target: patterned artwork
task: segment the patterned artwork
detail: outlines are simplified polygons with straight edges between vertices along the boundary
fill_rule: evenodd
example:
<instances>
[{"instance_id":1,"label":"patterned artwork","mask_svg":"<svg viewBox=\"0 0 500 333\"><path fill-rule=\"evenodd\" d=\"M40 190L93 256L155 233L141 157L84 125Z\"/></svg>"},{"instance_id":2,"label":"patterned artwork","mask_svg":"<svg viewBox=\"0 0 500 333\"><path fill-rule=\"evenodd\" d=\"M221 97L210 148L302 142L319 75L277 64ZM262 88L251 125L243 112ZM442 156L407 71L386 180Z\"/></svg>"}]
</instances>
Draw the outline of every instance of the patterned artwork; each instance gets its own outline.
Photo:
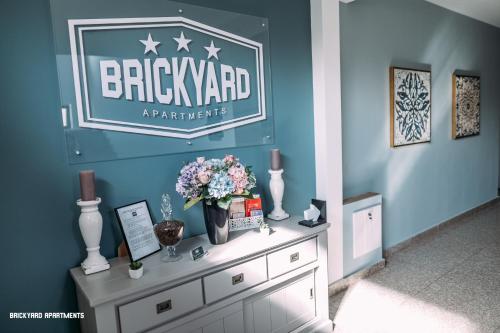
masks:
<instances>
[{"instance_id":1,"label":"patterned artwork","mask_svg":"<svg viewBox=\"0 0 500 333\"><path fill-rule=\"evenodd\" d=\"M460 138L480 134L480 78L473 76L453 75L453 104L452 127L452 134L453 138Z\"/></svg>"},{"instance_id":2,"label":"patterned artwork","mask_svg":"<svg viewBox=\"0 0 500 333\"><path fill-rule=\"evenodd\" d=\"M418 143L430 142L431 136L431 72L424 71L392 67L390 72L391 84L391 146L394 147Z\"/></svg>"}]
</instances>

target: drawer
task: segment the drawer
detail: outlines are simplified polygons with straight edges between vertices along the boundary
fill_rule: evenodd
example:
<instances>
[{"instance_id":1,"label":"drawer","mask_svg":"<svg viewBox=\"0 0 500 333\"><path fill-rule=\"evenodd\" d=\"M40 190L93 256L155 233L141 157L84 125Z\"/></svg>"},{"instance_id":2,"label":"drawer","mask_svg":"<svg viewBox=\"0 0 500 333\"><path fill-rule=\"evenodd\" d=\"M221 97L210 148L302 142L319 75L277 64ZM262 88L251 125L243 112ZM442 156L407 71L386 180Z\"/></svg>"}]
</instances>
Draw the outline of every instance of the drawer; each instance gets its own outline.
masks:
<instances>
[{"instance_id":1,"label":"drawer","mask_svg":"<svg viewBox=\"0 0 500 333\"><path fill-rule=\"evenodd\" d=\"M314 261L317 260L317 251L316 238L311 239L272 253L267 256L268 262L269 277L273 278L298 268Z\"/></svg>"},{"instance_id":2,"label":"drawer","mask_svg":"<svg viewBox=\"0 0 500 333\"><path fill-rule=\"evenodd\" d=\"M134 332L138 332L159 324L170 320L203 306L203 299L201 279L199 279L158 293L127 304L119 307L119 312L122 333Z\"/></svg>"},{"instance_id":3,"label":"drawer","mask_svg":"<svg viewBox=\"0 0 500 333\"><path fill-rule=\"evenodd\" d=\"M203 278L204 282L206 303L211 303L228 296L266 281L267 279L266 259L264 256L258 258L213 274Z\"/></svg>"}]
</instances>

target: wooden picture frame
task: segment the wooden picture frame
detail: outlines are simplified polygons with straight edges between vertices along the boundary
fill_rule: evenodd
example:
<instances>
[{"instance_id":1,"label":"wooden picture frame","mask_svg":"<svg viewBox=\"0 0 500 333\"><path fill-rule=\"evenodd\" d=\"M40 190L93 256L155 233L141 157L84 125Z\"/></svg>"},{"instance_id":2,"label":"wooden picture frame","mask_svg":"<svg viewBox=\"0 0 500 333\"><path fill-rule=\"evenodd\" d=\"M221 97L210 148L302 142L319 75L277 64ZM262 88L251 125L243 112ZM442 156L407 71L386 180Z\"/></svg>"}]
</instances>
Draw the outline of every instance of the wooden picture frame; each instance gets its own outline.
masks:
<instances>
[{"instance_id":1,"label":"wooden picture frame","mask_svg":"<svg viewBox=\"0 0 500 333\"><path fill-rule=\"evenodd\" d=\"M431 103L432 92L431 71L391 66L389 70L390 82L390 145L392 148L422 143L426 143L431 141ZM407 96L406 98L419 98L417 105L422 108L417 110L411 109L405 110L401 110L401 105L410 105L407 103L399 103L402 96ZM410 117L410 119L416 118L420 120L418 123L407 124L403 114L417 113L418 117ZM418 96L410 96L405 92L410 88L415 88L409 85L416 85L417 89L423 90ZM394 126L398 121L398 127ZM402 78L405 74L406 78Z\"/></svg>"},{"instance_id":2,"label":"wooden picture frame","mask_svg":"<svg viewBox=\"0 0 500 333\"><path fill-rule=\"evenodd\" d=\"M454 73L452 76L452 139L459 139L479 135L480 133L480 76L472 75L465 75ZM461 103L467 103L470 105L464 108ZM465 117L461 113L465 111L468 115ZM460 91L461 89L467 90L469 91ZM477 89L477 91L472 90Z\"/></svg>"}]
</instances>

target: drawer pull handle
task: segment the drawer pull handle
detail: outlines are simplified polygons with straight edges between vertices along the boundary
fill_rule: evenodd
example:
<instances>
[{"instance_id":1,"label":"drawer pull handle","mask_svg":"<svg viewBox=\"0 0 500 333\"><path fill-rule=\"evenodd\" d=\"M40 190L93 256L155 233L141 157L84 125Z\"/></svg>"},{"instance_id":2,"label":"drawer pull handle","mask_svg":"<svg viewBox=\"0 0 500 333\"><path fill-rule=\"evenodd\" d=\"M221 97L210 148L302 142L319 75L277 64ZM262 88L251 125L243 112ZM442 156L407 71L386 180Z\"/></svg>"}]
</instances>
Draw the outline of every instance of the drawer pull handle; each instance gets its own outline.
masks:
<instances>
[{"instance_id":1,"label":"drawer pull handle","mask_svg":"<svg viewBox=\"0 0 500 333\"><path fill-rule=\"evenodd\" d=\"M167 311L172 310L172 302L170 298L169 300L159 303L156 306L157 314L159 314Z\"/></svg>"},{"instance_id":2,"label":"drawer pull handle","mask_svg":"<svg viewBox=\"0 0 500 333\"><path fill-rule=\"evenodd\" d=\"M299 252L297 252L290 255L290 263L292 263L299 260Z\"/></svg>"},{"instance_id":3,"label":"drawer pull handle","mask_svg":"<svg viewBox=\"0 0 500 333\"><path fill-rule=\"evenodd\" d=\"M240 283L244 281L244 274L242 273L239 274L232 277L232 285L235 285Z\"/></svg>"}]
</instances>

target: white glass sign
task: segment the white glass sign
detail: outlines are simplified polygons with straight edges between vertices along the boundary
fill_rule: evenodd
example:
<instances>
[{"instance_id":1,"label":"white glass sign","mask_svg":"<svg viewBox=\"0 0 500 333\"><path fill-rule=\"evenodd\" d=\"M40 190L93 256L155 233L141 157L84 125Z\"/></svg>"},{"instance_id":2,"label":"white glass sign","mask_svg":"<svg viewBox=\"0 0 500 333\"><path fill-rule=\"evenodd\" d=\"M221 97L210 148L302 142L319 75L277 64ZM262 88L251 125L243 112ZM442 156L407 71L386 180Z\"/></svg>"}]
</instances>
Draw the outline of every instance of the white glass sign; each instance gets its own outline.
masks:
<instances>
[{"instance_id":1,"label":"white glass sign","mask_svg":"<svg viewBox=\"0 0 500 333\"><path fill-rule=\"evenodd\" d=\"M141 1L100 1L52 0L51 4L62 105L69 159L73 163L151 155L273 143L273 124L270 81L268 19L161 0Z\"/></svg>"}]
</instances>

